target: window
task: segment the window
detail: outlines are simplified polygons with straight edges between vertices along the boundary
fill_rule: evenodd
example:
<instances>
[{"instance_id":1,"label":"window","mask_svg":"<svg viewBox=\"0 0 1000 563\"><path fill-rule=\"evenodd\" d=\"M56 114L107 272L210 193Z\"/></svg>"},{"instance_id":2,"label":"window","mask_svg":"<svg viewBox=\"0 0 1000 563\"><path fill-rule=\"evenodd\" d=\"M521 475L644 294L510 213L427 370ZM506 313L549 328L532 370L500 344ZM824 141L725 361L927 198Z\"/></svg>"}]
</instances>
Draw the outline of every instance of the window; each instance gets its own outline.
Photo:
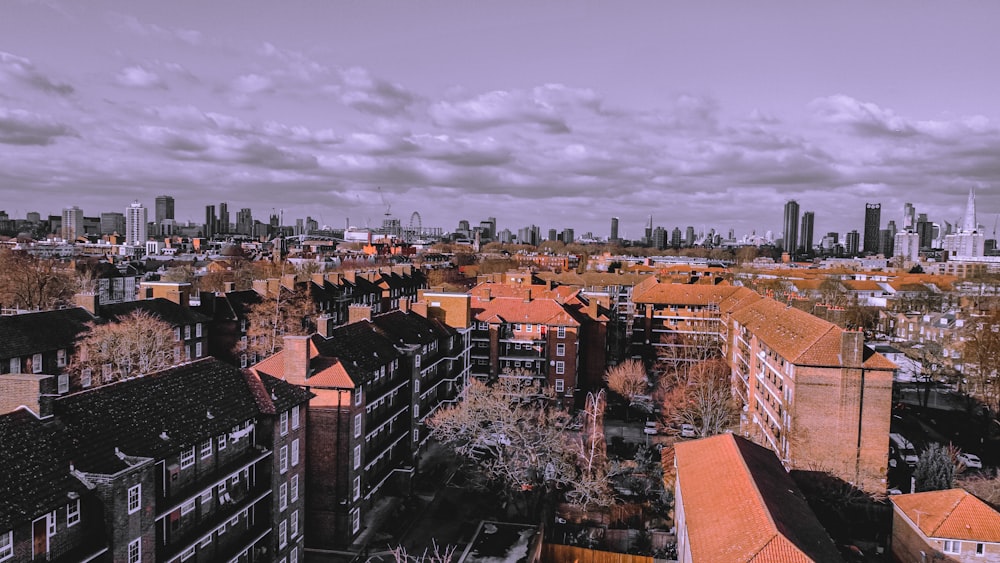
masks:
<instances>
[{"instance_id":1,"label":"window","mask_svg":"<svg viewBox=\"0 0 1000 563\"><path fill-rule=\"evenodd\" d=\"M291 538L296 538L298 534L298 510L296 510L291 513L290 522L290 529L291 527L290 534Z\"/></svg>"},{"instance_id":2,"label":"window","mask_svg":"<svg viewBox=\"0 0 1000 563\"><path fill-rule=\"evenodd\" d=\"M421 405L418 404L414 405L414 418L417 419L419 418L420 410L420 406Z\"/></svg>"},{"instance_id":3,"label":"window","mask_svg":"<svg viewBox=\"0 0 1000 563\"><path fill-rule=\"evenodd\" d=\"M357 438L361 436L362 429L361 422L361 417L362 419L360 412L354 416L354 437Z\"/></svg>"},{"instance_id":4,"label":"window","mask_svg":"<svg viewBox=\"0 0 1000 563\"><path fill-rule=\"evenodd\" d=\"M291 501L294 502L298 500L299 479L299 475L292 475L290 482L290 493Z\"/></svg>"},{"instance_id":5,"label":"window","mask_svg":"<svg viewBox=\"0 0 1000 563\"><path fill-rule=\"evenodd\" d=\"M240 359L240 363L243 368L247 367L248 362L247 359L247 355L245 354L241 354Z\"/></svg>"},{"instance_id":6,"label":"window","mask_svg":"<svg viewBox=\"0 0 1000 563\"><path fill-rule=\"evenodd\" d=\"M195 501L196 500L192 499L182 504L181 511L181 516L188 514L193 511L194 511L195 507Z\"/></svg>"},{"instance_id":7,"label":"window","mask_svg":"<svg viewBox=\"0 0 1000 563\"><path fill-rule=\"evenodd\" d=\"M211 488L207 490L202 492L200 496L199 502L203 505L203 507L211 503L212 501L213 492Z\"/></svg>"},{"instance_id":8,"label":"window","mask_svg":"<svg viewBox=\"0 0 1000 563\"><path fill-rule=\"evenodd\" d=\"M231 528L235 528L239 521L239 515L234 515L228 522L229 527Z\"/></svg>"},{"instance_id":9,"label":"window","mask_svg":"<svg viewBox=\"0 0 1000 563\"><path fill-rule=\"evenodd\" d=\"M564 379L556 379L555 382L555 390L557 393L561 393L565 391L564 383Z\"/></svg>"},{"instance_id":10,"label":"window","mask_svg":"<svg viewBox=\"0 0 1000 563\"><path fill-rule=\"evenodd\" d=\"M195 461L195 449L193 446L190 448L182 451L180 455L180 466L182 470L193 465Z\"/></svg>"},{"instance_id":11,"label":"window","mask_svg":"<svg viewBox=\"0 0 1000 563\"><path fill-rule=\"evenodd\" d=\"M10 373L16 374L21 372L21 363L20 358L11 358L9 362Z\"/></svg>"},{"instance_id":12,"label":"window","mask_svg":"<svg viewBox=\"0 0 1000 563\"><path fill-rule=\"evenodd\" d=\"M359 388L355 390L354 397L354 402L355 406L360 406L362 401L362 391L360 387Z\"/></svg>"},{"instance_id":13,"label":"window","mask_svg":"<svg viewBox=\"0 0 1000 563\"><path fill-rule=\"evenodd\" d=\"M287 472L288 466L288 446L282 446L280 450L279 457L279 468L281 474Z\"/></svg>"},{"instance_id":14,"label":"window","mask_svg":"<svg viewBox=\"0 0 1000 563\"><path fill-rule=\"evenodd\" d=\"M564 326L561 326L557 327L557 337L560 338L565 338L566 336L566 327Z\"/></svg>"},{"instance_id":15,"label":"window","mask_svg":"<svg viewBox=\"0 0 1000 563\"><path fill-rule=\"evenodd\" d=\"M944 540L944 544L943 551L946 553L957 554L961 552L961 542L956 540Z\"/></svg>"},{"instance_id":16,"label":"window","mask_svg":"<svg viewBox=\"0 0 1000 563\"><path fill-rule=\"evenodd\" d=\"M556 364L556 374L564 374L565 372L565 362L563 361L557 361Z\"/></svg>"},{"instance_id":17,"label":"window","mask_svg":"<svg viewBox=\"0 0 1000 563\"><path fill-rule=\"evenodd\" d=\"M556 355L557 357L561 357L565 356L565 345L566 344L560 343L556 345Z\"/></svg>"},{"instance_id":18,"label":"window","mask_svg":"<svg viewBox=\"0 0 1000 563\"><path fill-rule=\"evenodd\" d=\"M185 325L184 328L184 339L186 340L191 338L191 329L190 325Z\"/></svg>"},{"instance_id":19,"label":"window","mask_svg":"<svg viewBox=\"0 0 1000 563\"><path fill-rule=\"evenodd\" d=\"M294 439L291 445L291 466L297 466L299 462L299 439Z\"/></svg>"},{"instance_id":20,"label":"window","mask_svg":"<svg viewBox=\"0 0 1000 563\"><path fill-rule=\"evenodd\" d=\"M80 500L78 499L67 504L66 515L67 523L67 527L71 527L80 522Z\"/></svg>"},{"instance_id":21,"label":"window","mask_svg":"<svg viewBox=\"0 0 1000 563\"><path fill-rule=\"evenodd\" d=\"M533 325L531 324L527 324L525 330L527 333L531 333L533 330Z\"/></svg>"},{"instance_id":22,"label":"window","mask_svg":"<svg viewBox=\"0 0 1000 563\"><path fill-rule=\"evenodd\" d=\"M360 508L356 508L350 513L352 524L352 533L357 533L360 528Z\"/></svg>"},{"instance_id":23,"label":"window","mask_svg":"<svg viewBox=\"0 0 1000 563\"><path fill-rule=\"evenodd\" d=\"M976 550L975 552L977 556L981 556L985 554L985 544L983 543L977 543L976 546Z\"/></svg>"},{"instance_id":24,"label":"window","mask_svg":"<svg viewBox=\"0 0 1000 563\"><path fill-rule=\"evenodd\" d=\"M358 469L361 464L361 449L360 445L356 445L354 449L354 459L353 468Z\"/></svg>"},{"instance_id":25,"label":"window","mask_svg":"<svg viewBox=\"0 0 1000 563\"><path fill-rule=\"evenodd\" d=\"M185 346L185 359L186 361L190 361L192 357L192 350L190 345L186 345L188 346Z\"/></svg>"},{"instance_id":26,"label":"window","mask_svg":"<svg viewBox=\"0 0 1000 563\"><path fill-rule=\"evenodd\" d=\"M185 561L189 559L195 555L196 550L195 546L192 546L182 552L181 557L181 561Z\"/></svg>"},{"instance_id":27,"label":"window","mask_svg":"<svg viewBox=\"0 0 1000 563\"><path fill-rule=\"evenodd\" d=\"M286 411L281 413L280 418L280 434L283 436L288 433L288 412Z\"/></svg>"},{"instance_id":28,"label":"window","mask_svg":"<svg viewBox=\"0 0 1000 563\"><path fill-rule=\"evenodd\" d=\"M202 459L209 457L211 457L212 453L212 443L211 438L201 445L201 455L200 453Z\"/></svg>"},{"instance_id":29,"label":"window","mask_svg":"<svg viewBox=\"0 0 1000 563\"><path fill-rule=\"evenodd\" d=\"M227 446L227 434L220 434L217 439L217 447L219 451L225 450Z\"/></svg>"},{"instance_id":30,"label":"window","mask_svg":"<svg viewBox=\"0 0 1000 563\"><path fill-rule=\"evenodd\" d=\"M300 416L300 407L296 405L292 408L291 413L291 429L298 429L300 425L299 414Z\"/></svg>"},{"instance_id":31,"label":"window","mask_svg":"<svg viewBox=\"0 0 1000 563\"><path fill-rule=\"evenodd\" d=\"M279 548L284 548L287 544L287 520L282 520L279 525Z\"/></svg>"},{"instance_id":32,"label":"window","mask_svg":"<svg viewBox=\"0 0 1000 563\"><path fill-rule=\"evenodd\" d=\"M13 544L12 531L9 531L0 535L0 561L6 560L12 557L14 548Z\"/></svg>"},{"instance_id":33,"label":"window","mask_svg":"<svg viewBox=\"0 0 1000 563\"><path fill-rule=\"evenodd\" d=\"M288 504L287 483L282 483L279 487L279 510L282 511L286 509Z\"/></svg>"},{"instance_id":34,"label":"window","mask_svg":"<svg viewBox=\"0 0 1000 563\"><path fill-rule=\"evenodd\" d=\"M488 330L488 323L484 322L478 322L477 330Z\"/></svg>"},{"instance_id":35,"label":"window","mask_svg":"<svg viewBox=\"0 0 1000 563\"><path fill-rule=\"evenodd\" d=\"M202 324L197 322L196 327L196 332L195 330L196 337L202 337Z\"/></svg>"},{"instance_id":36,"label":"window","mask_svg":"<svg viewBox=\"0 0 1000 563\"><path fill-rule=\"evenodd\" d=\"M47 530L47 536L51 538L56 534L56 511L52 511L52 512L48 514L46 518Z\"/></svg>"},{"instance_id":37,"label":"window","mask_svg":"<svg viewBox=\"0 0 1000 563\"><path fill-rule=\"evenodd\" d=\"M65 367L67 363L67 354L65 349L58 349L57 352L57 367Z\"/></svg>"},{"instance_id":38,"label":"window","mask_svg":"<svg viewBox=\"0 0 1000 563\"><path fill-rule=\"evenodd\" d=\"M419 429L414 429L413 432L413 441L419 441L419 436L420 432Z\"/></svg>"},{"instance_id":39,"label":"window","mask_svg":"<svg viewBox=\"0 0 1000 563\"><path fill-rule=\"evenodd\" d=\"M360 476L355 476L353 484L353 500L359 500L361 493L361 483Z\"/></svg>"},{"instance_id":40,"label":"window","mask_svg":"<svg viewBox=\"0 0 1000 563\"><path fill-rule=\"evenodd\" d=\"M141 563L141 538L138 538L129 543L128 548L128 563Z\"/></svg>"},{"instance_id":41,"label":"window","mask_svg":"<svg viewBox=\"0 0 1000 563\"><path fill-rule=\"evenodd\" d=\"M92 368L86 368L81 371L81 387L87 388L91 386L92 382Z\"/></svg>"},{"instance_id":42,"label":"window","mask_svg":"<svg viewBox=\"0 0 1000 563\"><path fill-rule=\"evenodd\" d=\"M521 331L522 329L522 325L519 323L515 323L513 326L513 330L516 331Z\"/></svg>"},{"instance_id":43,"label":"window","mask_svg":"<svg viewBox=\"0 0 1000 563\"><path fill-rule=\"evenodd\" d=\"M419 393L420 391L420 380L415 378L414 383L414 393Z\"/></svg>"},{"instance_id":44,"label":"window","mask_svg":"<svg viewBox=\"0 0 1000 563\"><path fill-rule=\"evenodd\" d=\"M42 353L32 355L32 373L42 373Z\"/></svg>"},{"instance_id":45,"label":"window","mask_svg":"<svg viewBox=\"0 0 1000 563\"><path fill-rule=\"evenodd\" d=\"M219 527L217 532L219 536L221 536L225 534L227 530L226 524L224 523Z\"/></svg>"},{"instance_id":46,"label":"window","mask_svg":"<svg viewBox=\"0 0 1000 563\"><path fill-rule=\"evenodd\" d=\"M199 341L195 343L195 357L197 358L201 358L202 356L202 342Z\"/></svg>"},{"instance_id":47,"label":"window","mask_svg":"<svg viewBox=\"0 0 1000 563\"><path fill-rule=\"evenodd\" d=\"M175 341L179 342L181 339L181 331L180 327L175 327L174 331Z\"/></svg>"},{"instance_id":48,"label":"window","mask_svg":"<svg viewBox=\"0 0 1000 563\"><path fill-rule=\"evenodd\" d=\"M289 563L298 563L298 554L297 547L293 547L290 552L289 557Z\"/></svg>"},{"instance_id":49,"label":"window","mask_svg":"<svg viewBox=\"0 0 1000 563\"><path fill-rule=\"evenodd\" d=\"M128 509L128 513L132 514L138 511L141 507L141 484L136 484L128 489L127 497Z\"/></svg>"},{"instance_id":50,"label":"window","mask_svg":"<svg viewBox=\"0 0 1000 563\"><path fill-rule=\"evenodd\" d=\"M69 388L69 374L63 374L58 376L58 383L57 381L58 389L58 393L61 394L68 392Z\"/></svg>"}]
</instances>

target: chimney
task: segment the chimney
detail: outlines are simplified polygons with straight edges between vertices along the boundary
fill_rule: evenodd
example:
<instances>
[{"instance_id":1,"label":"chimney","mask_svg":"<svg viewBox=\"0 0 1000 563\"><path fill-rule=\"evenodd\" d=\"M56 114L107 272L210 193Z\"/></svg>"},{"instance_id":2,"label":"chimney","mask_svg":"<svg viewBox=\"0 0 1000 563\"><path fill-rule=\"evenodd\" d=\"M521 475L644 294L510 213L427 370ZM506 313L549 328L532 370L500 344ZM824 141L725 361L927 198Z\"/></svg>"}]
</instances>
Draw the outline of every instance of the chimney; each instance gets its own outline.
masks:
<instances>
[{"instance_id":1,"label":"chimney","mask_svg":"<svg viewBox=\"0 0 1000 563\"><path fill-rule=\"evenodd\" d=\"M0 376L0 414L10 413L24 405L41 419L52 417L53 404L58 390L56 376L31 374L5 374Z\"/></svg>"},{"instance_id":2,"label":"chimney","mask_svg":"<svg viewBox=\"0 0 1000 563\"><path fill-rule=\"evenodd\" d=\"M74 303L90 312L92 315L97 316L100 302L98 294L94 292L83 292L74 295Z\"/></svg>"},{"instance_id":3,"label":"chimney","mask_svg":"<svg viewBox=\"0 0 1000 563\"><path fill-rule=\"evenodd\" d=\"M301 385L305 385L305 382L309 375L309 352L310 344L308 336L298 336L284 335L283 340L284 379L290 383Z\"/></svg>"},{"instance_id":4,"label":"chimney","mask_svg":"<svg viewBox=\"0 0 1000 563\"><path fill-rule=\"evenodd\" d=\"M295 285L297 280L295 274L285 274L281 276L281 285L287 289L291 291L295 291Z\"/></svg>"},{"instance_id":5,"label":"chimney","mask_svg":"<svg viewBox=\"0 0 1000 563\"><path fill-rule=\"evenodd\" d=\"M223 291L226 293L234 292L235 290L235 282L234 282L226 281L228 282L223 282Z\"/></svg>"},{"instance_id":6,"label":"chimney","mask_svg":"<svg viewBox=\"0 0 1000 563\"><path fill-rule=\"evenodd\" d=\"M864 338L864 333L860 330L844 330L841 334L841 363L843 367L859 367L863 364Z\"/></svg>"},{"instance_id":7,"label":"chimney","mask_svg":"<svg viewBox=\"0 0 1000 563\"><path fill-rule=\"evenodd\" d=\"M524 302L529 304L532 300L532 291L530 287L529 287L525 289L524 294Z\"/></svg>"},{"instance_id":8,"label":"chimney","mask_svg":"<svg viewBox=\"0 0 1000 563\"><path fill-rule=\"evenodd\" d=\"M349 312L348 323L351 324L363 320L371 321L371 306L360 304L353 304L349 306Z\"/></svg>"},{"instance_id":9,"label":"chimney","mask_svg":"<svg viewBox=\"0 0 1000 563\"><path fill-rule=\"evenodd\" d=\"M316 319L317 327L317 334L324 338L329 338L334 327L333 324L333 318L327 314L322 314Z\"/></svg>"},{"instance_id":10,"label":"chimney","mask_svg":"<svg viewBox=\"0 0 1000 563\"><path fill-rule=\"evenodd\" d=\"M410 312L411 303L409 297L400 297L399 302L399 310L404 313Z\"/></svg>"},{"instance_id":11,"label":"chimney","mask_svg":"<svg viewBox=\"0 0 1000 563\"><path fill-rule=\"evenodd\" d=\"M428 304L424 301L413 302L409 309L414 313L426 318L428 317Z\"/></svg>"},{"instance_id":12,"label":"chimney","mask_svg":"<svg viewBox=\"0 0 1000 563\"><path fill-rule=\"evenodd\" d=\"M324 274L320 272L316 272L311 275L312 282L322 288L325 286L326 280Z\"/></svg>"},{"instance_id":13,"label":"chimney","mask_svg":"<svg viewBox=\"0 0 1000 563\"><path fill-rule=\"evenodd\" d=\"M252 289L256 292L263 297L267 297L268 293L267 289L268 285L267 280L260 280L256 279L252 281Z\"/></svg>"},{"instance_id":14,"label":"chimney","mask_svg":"<svg viewBox=\"0 0 1000 563\"><path fill-rule=\"evenodd\" d=\"M347 270L343 272L343 279L348 282L352 284L356 283L357 274L357 270L351 269L352 270Z\"/></svg>"}]
</instances>

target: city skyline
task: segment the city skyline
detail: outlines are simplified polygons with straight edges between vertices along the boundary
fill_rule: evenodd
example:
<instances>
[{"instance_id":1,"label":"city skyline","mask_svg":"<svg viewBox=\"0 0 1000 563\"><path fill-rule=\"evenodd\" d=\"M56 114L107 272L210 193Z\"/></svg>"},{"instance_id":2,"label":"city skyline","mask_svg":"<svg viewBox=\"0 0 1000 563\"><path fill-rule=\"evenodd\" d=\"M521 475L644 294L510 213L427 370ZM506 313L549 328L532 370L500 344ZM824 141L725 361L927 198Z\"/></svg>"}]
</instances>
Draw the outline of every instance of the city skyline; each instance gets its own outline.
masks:
<instances>
[{"instance_id":1,"label":"city skyline","mask_svg":"<svg viewBox=\"0 0 1000 563\"><path fill-rule=\"evenodd\" d=\"M136 198L150 210L161 193L175 197L177 222L203 222L205 205L223 202L264 215L271 209L333 226L379 226L387 208L404 223L415 210L426 224L454 230L458 220L491 217L513 232L530 224L609 237L611 216L618 216L621 238L640 239L652 213L654 227L781 234L785 202L815 211L814 233L864 231L864 202L882 203L882 228L891 219L902 225L905 201L937 223L960 221L970 187L976 189L981 221L988 229L999 208L1000 110L993 101L988 58L1000 41L989 26L1000 12L993 4L906 4L803 6L789 2L725 3L728 8L637 1L626 10L609 3L582 7L568 3L469 4L437 1L412 6L383 3L305 2L288 8L263 2L171 3L99 1L85 7L68 2L15 0L0 24L0 145L0 178L6 211L14 218L32 210L55 215L75 204L87 214L123 210ZM229 18L236 8L254 17Z\"/></svg>"}]
</instances>

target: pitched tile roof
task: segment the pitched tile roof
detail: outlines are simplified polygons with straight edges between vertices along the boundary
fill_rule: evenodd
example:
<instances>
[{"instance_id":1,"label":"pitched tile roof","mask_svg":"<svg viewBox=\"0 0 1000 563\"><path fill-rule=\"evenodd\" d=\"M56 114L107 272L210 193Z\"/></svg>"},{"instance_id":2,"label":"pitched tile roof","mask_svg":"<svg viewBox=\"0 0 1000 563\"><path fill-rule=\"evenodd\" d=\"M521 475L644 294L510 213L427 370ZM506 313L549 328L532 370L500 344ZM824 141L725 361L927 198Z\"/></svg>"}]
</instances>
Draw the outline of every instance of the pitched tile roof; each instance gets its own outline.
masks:
<instances>
[{"instance_id":1,"label":"pitched tile roof","mask_svg":"<svg viewBox=\"0 0 1000 563\"><path fill-rule=\"evenodd\" d=\"M338 358L321 355L311 339L309 345L310 374L305 381L306 386L314 388L339 389L352 389L357 385ZM286 379L284 349L272 355L253 366L251 370L258 374L280 380Z\"/></svg>"},{"instance_id":2,"label":"pitched tile roof","mask_svg":"<svg viewBox=\"0 0 1000 563\"><path fill-rule=\"evenodd\" d=\"M84 308L69 308L47 311L0 316L0 358L22 357L53 350L74 348L77 336L86 330L86 323L94 321L94 317Z\"/></svg>"},{"instance_id":3,"label":"pitched tile roof","mask_svg":"<svg viewBox=\"0 0 1000 563\"><path fill-rule=\"evenodd\" d=\"M1000 542L1000 513L975 496L962 489L954 489L890 496L891 501L913 523L917 526L926 537L986 542Z\"/></svg>"},{"instance_id":4,"label":"pitched tile roof","mask_svg":"<svg viewBox=\"0 0 1000 563\"><path fill-rule=\"evenodd\" d=\"M502 297L486 300L473 297L472 302L473 314L478 321L491 322L525 323L549 325L578 326L581 322L572 314L570 310L552 299L532 299L528 301L520 298Z\"/></svg>"},{"instance_id":5,"label":"pitched tile roof","mask_svg":"<svg viewBox=\"0 0 1000 563\"><path fill-rule=\"evenodd\" d=\"M110 319L125 316L137 310L142 310L156 315L168 323L174 326L198 323L208 323L211 318L188 307L184 307L166 298L156 298L113 304L101 305L99 311L101 318Z\"/></svg>"},{"instance_id":6,"label":"pitched tile roof","mask_svg":"<svg viewBox=\"0 0 1000 563\"><path fill-rule=\"evenodd\" d=\"M338 327L330 332L330 338L324 338L318 335L313 335L311 340L320 355L336 358L342 363L344 368L354 382L364 381L371 377L372 372L403 355L391 341L377 331L371 321L363 320Z\"/></svg>"},{"instance_id":7,"label":"pitched tile roof","mask_svg":"<svg viewBox=\"0 0 1000 563\"><path fill-rule=\"evenodd\" d=\"M772 452L745 439L731 434L723 434L715 437L677 443L675 447L677 474L692 557L696 561L774 563L822 561L841 561L833 543L809 507L804 497Z\"/></svg>"},{"instance_id":8,"label":"pitched tile roof","mask_svg":"<svg viewBox=\"0 0 1000 563\"><path fill-rule=\"evenodd\" d=\"M633 290L633 301L637 303L684 305L696 306L703 306L719 303L743 288L727 285L683 284L660 283L647 285L645 281L641 286L636 286Z\"/></svg>"}]
</instances>

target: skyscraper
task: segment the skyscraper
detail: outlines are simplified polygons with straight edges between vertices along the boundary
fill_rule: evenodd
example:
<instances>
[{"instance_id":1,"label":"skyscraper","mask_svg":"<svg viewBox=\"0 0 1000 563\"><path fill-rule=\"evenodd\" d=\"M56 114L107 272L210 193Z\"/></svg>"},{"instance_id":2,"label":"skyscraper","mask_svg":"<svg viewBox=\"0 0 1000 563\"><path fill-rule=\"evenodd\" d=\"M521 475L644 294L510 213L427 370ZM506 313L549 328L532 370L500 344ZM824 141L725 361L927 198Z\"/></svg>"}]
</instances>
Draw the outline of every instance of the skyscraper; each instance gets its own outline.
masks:
<instances>
[{"instance_id":1,"label":"skyscraper","mask_svg":"<svg viewBox=\"0 0 1000 563\"><path fill-rule=\"evenodd\" d=\"M253 235L253 220L251 208L243 208L237 212L236 229L236 233L244 235Z\"/></svg>"},{"instance_id":2,"label":"skyscraper","mask_svg":"<svg viewBox=\"0 0 1000 563\"><path fill-rule=\"evenodd\" d=\"M217 220L215 214L215 205L206 205L206 214L204 231L203 235L207 238L211 238L216 234L217 230L216 231Z\"/></svg>"},{"instance_id":3,"label":"skyscraper","mask_svg":"<svg viewBox=\"0 0 1000 563\"><path fill-rule=\"evenodd\" d=\"M852 230L846 234L846 252L848 256L854 256L858 254L859 248L859 234L857 230Z\"/></svg>"},{"instance_id":4,"label":"skyscraper","mask_svg":"<svg viewBox=\"0 0 1000 563\"><path fill-rule=\"evenodd\" d=\"M902 227L903 230L913 230L915 227L915 207L910 203L908 202L904 204Z\"/></svg>"},{"instance_id":5,"label":"skyscraper","mask_svg":"<svg viewBox=\"0 0 1000 563\"><path fill-rule=\"evenodd\" d=\"M63 238L68 241L73 241L79 236L84 235L84 224L83 211L77 205L72 207L64 208L62 214L62 226L61 230Z\"/></svg>"},{"instance_id":6,"label":"skyscraper","mask_svg":"<svg viewBox=\"0 0 1000 563\"><path fill-rule=\"evenodd\" d=\"M160 195L155 198L155 221L158 227L167 219L171 220L175 219L175 201L172 196Z\"/></svg>"},{"instance_id":7,"label":"skyscraper","mask_svg":"<svg viewBox=\"0 0 1000 563\"><path fill-rule=\"evenodd\" d=\"M221 202L219 205L219 215L216 227L216 232L220 234L228 234L230 229L230 219L226 202Z\"/></svg>"},{"instance_id":8,"label":"skyscraper","mask_svg":"<svg viewBox=\"0 0 1000 563\"><path fill-rule=\"evenodd\" d=\"M879 247L880 217L880 213L881 203L866 203L865 214L864 232L863 249L864 253L869 253L874 254L878 253Z\"/></svg>"},{"instance_id":9,"label":"skyscraper","mask_svg":"<svg viewBox=\"0 0 1000 563\"><path fill-rule=\"evenodd\" d=\"M126 226L125 241L126 245L136 246L145 245L147 238L147 222L148 218L147 209L139 202L135 200L126 210Z\"/></svg>"},{"instance_id":10,"label":"skyscraper","mask_svg":"<svg viewBox=\"0 0 1000 563\"><path fill-rule=\"evenodd\" d=\"M794 200L790 200L785 204L784 211L783 236L784 240L784 251L794 256L797 250L799 223L799 204Z\"/></svg>"},{"instance_id":11,"label":"skyscraper","mask_svg":"<svg viewBox=\"0 0 1000 563\"><path fill-rule=\"evenodd\" d=\"M802 216L801 235L799 245L804 251L807 254L812 254L813 250L814 234L814 225L815 213L812 211L805 211Z\"/></svg>"},{"instance_id":12,"label":"skyscraper","mask_svg":"<svg viewBox=\"0 0 1000 563\"><path fill-rule=\"evenodd\" d=\"M611 217L611 228L609 242L615 243L619 240L619 217Z\"/></svg>"}]
</instances>

